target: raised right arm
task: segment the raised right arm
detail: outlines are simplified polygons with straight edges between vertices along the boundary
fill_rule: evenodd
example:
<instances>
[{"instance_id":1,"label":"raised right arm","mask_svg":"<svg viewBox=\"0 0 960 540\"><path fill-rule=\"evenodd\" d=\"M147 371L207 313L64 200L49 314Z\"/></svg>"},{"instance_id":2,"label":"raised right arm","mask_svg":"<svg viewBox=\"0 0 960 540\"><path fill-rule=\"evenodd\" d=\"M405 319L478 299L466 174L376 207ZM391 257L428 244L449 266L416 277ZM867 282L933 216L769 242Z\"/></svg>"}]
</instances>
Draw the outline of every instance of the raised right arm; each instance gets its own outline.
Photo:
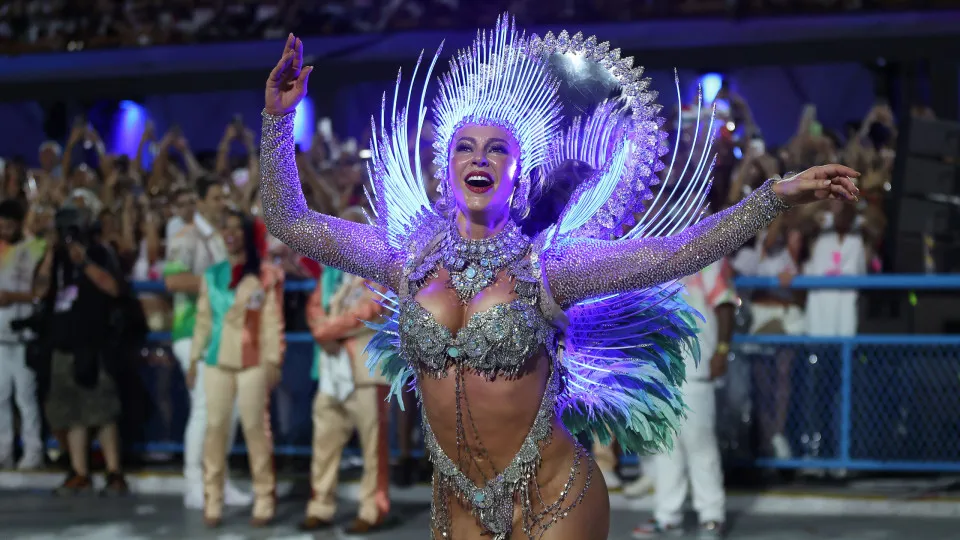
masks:
<instances>
[{"instance_id":1,"label":"raised right arm","mask_svg":"<svg viewBox=\"0 0 960 540\"><path fill-rule=\"evenodd\" d=\"M321 263L381 284L392 290L398 289L403 259L391 249L378 229L368 224L360 224L312 211L307 205L301 186L295 161L293 128L295 112L278 117L264 112L263 117L260 160L261 177L260 188L264 221L270 233L296 251Z\"/></svg>"}]
</instances>

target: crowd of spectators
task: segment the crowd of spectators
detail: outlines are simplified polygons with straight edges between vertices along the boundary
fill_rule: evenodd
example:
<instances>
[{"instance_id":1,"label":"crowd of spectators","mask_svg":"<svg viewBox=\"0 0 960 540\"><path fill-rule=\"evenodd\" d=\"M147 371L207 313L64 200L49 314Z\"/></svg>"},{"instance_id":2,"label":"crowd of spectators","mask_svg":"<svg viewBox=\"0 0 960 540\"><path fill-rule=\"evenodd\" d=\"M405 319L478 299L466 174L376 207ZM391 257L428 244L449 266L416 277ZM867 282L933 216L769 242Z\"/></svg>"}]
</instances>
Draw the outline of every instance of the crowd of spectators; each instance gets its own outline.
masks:
<instances>
[{"instance_id":1,"label":"crowd of spectators","mask_svg":"<svg viewBox=\"0 0 960 540\"><path fill-rule=\"evenodd\" d=\"M122 47L279 38L291 31L304 36L431 29L472 28L489 25L499 13L509 9L523 24L565 22L632 21L656 17L701 16L728 16L741 17L803 13L846 12L873 9L955 8L950 0L562 0L555 2L527 0L498 0L486 2L466 2L462 0L330 0L319 2L287 0L12 0L0 5L0 53L14 54L45 51L75 51L93 48Z\"/></svg>"},{"instance_id":2,"label":"crowd of spectators","mask_svg":"<svg viewBox=\"0 0 960 540\"><path fill-rule=\"evenodd\" d=\"M100 217L102 240L112 247L127 278L133 281L161 280L167 242L194 213L198 205L220 203L255 217L260 213L258 194L259 165L256 126L245 126L238 118L226 123L217 149L195 150L185 135L175 128L159 134L150 123L145 127L137 153L132 157L108 153L97 131L78 119L64 145L54 141L42 142L35 159L13 158L0 161L0 199L18 201L26 210L26 231L39 231L33 223L68 202L87 207ZM717 98L722 128L714 148L718 155L710 207L717 209L735 203L768 178L826 162L844 162L864 172L859 185L863 197L855 209L853 229L863 237L870 271L880 271L879 253L886 224L882 203L890 187L897 129L890 107L880 100L860 121L849 122L845 134L824 129L813 106L806 107L793 137L778 149L766 143L745 99L724 87ZM297 163L306 199L316 210L335 215L350 207L365 204L365 143L370 133L359 134L360 139L339 137L324 119L308 150L298 150ZM811 247L823 230L832 228L838 211L826 203L800 213L789 213L768 232L767 239L783 237L796 255L795 273L805 265ZM270 254L291 280L316 278L321 270L314 262L297 255L276 240L270 244ZM171 323L171 299L165 294L145 293L139 297L151 331L168 331ZM302 293L290 293L285 306L288 331L306 331ZM144 349L140 361L175 373L177 365L164 346L156 344ZM196 191L202 177L224 185L224 201L206 201L207 194ZM428 124L421 142L410 147L421 152L423 167L432 168L431 131ZM680 150L687 153L694 125L684 111ZM172 415L173 405L160 402L157 410L165 417ZM749 245L746 252L775 244L772 240ZM437 194L432 179L427 194ZM425 178L433 178L432 170L425 170ZM170 392L157 388L158 396Z\"/></svg>"}]
</instances>

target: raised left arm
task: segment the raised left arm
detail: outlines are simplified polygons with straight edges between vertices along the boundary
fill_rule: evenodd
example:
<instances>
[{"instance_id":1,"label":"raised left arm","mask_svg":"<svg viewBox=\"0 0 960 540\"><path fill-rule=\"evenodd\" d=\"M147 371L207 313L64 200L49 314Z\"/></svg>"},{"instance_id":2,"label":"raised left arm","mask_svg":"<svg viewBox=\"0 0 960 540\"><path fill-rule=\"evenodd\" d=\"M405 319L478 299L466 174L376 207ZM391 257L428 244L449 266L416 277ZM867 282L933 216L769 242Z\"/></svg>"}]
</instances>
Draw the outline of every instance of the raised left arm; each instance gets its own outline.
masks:
<instances>
[{"instance_id":1,"label":"raised left arm","mask_svg":"<svg viewBox=\"0 0 960 540\"><path fill-rule=\"evenodd\" d=\"M569 240L553 246L543 254L544 277L556 302L564 308L586 299L604 295L640 289L681 278L695 273L739 247L788 207L772 189L773 181L769 181L740 203L713 215L674 236L623 240Z\"/></svg>"}]
</instances>

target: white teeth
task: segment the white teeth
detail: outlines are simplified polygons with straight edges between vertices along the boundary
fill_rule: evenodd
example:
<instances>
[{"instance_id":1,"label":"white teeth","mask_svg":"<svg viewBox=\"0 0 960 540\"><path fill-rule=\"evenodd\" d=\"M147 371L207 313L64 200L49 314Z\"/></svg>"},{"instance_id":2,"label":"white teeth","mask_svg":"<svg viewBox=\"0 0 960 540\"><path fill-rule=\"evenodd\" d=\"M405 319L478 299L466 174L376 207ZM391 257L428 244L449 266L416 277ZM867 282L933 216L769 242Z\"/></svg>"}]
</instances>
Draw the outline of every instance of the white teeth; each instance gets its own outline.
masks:
<instances>
[{"instance_id":1,"label":"white teeth","mask_svg":"<svg viewBox=\"0 0 960 540\"><path fill-rule=\"evenodd\" d=\"M468 181L490 181L489 178L479 175L475 175L477 176L472 176L467 178Z\"/></svg>"}]
</instances>

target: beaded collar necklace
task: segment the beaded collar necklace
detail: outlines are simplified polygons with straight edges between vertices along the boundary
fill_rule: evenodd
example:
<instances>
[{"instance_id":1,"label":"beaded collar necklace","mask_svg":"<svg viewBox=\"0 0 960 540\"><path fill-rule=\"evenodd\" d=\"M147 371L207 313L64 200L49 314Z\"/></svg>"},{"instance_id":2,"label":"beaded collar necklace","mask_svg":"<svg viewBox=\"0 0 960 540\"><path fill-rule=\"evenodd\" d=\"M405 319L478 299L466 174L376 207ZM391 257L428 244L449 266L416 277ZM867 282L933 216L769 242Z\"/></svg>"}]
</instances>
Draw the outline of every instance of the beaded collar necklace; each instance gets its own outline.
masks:
<instances>
[{"instance_id":1,"label":"beaded collar necklace","mask_svg":"<svg viewBox=\"0 0 960 540\"><path fill-rule=\"evenodd\" d=\"M458 293L461 303L465 304L482 290L494 282L499 272L510 264L527 255L531 239L522 233L514 221L509 220L501 232L492 237L478 240L464 239L459 233L454 223L451 223L440 249L444 266L450 275L449 285Z\"/></svg>"}]
</instances>

